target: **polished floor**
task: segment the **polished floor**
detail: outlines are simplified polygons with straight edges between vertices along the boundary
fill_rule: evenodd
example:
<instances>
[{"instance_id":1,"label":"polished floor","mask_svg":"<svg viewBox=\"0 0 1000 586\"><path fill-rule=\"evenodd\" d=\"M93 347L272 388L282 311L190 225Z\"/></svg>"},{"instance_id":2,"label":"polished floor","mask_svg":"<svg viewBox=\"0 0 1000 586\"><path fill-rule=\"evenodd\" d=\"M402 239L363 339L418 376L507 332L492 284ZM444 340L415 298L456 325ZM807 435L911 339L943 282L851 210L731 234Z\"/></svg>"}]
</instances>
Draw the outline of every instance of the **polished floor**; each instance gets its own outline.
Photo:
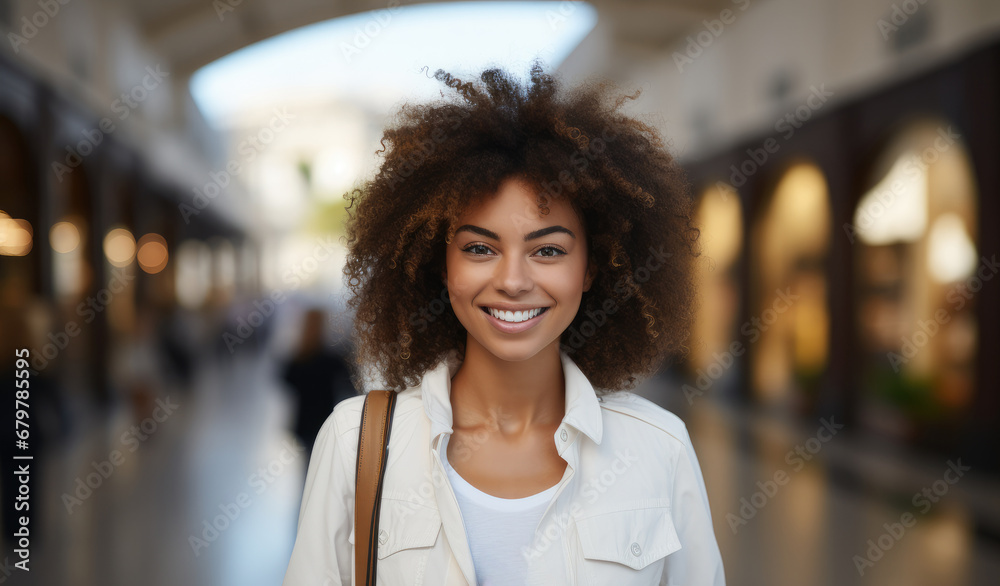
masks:
<instances>
[{"instance_id":1,"label":"polished floor","mask_svg":"<svg viewBox=\"0 0 1000 586\"><path fill-rule=\"evenodd\" d=\"M103 586L231 586L280 585L291 549L306 460L290 438L291 399L275 377L275 360L238 351L232 361L199 370L194 388L167 390L166 397L176 408L141 436L123 436L137 420L126 410L82 424L69 440L45 453L40 522L46 534L34 543L31 573L0 571L0 584ZM976 528L976 516L989 513L1000 498L996 485L970 472L948 486L948 493L926 510L912 506L911 495L947 476L947 463L914 462L884 454L833 427L791 425L734 411L703 397L689 404L665 380L653 379L638 392L676 411L688 424L704 470L729 586L985 586L1000 583L1000 542ZM114 449L123 457L88 495L79 485L111 458ZM881 490L839 479L846 468L881 479Z\"/></svg>"},{"instance_id":2,"label":"polished floor","mask_svg":"<svg viewBox=\"0 0 1000 586\"><path fill-rule=\"evenodd\" d=\"M681 415L689 428L707 484L715 528L730 586L984 586L1000 584L1000 541L995 530L1000 519L1000 485L995 478L981 478L959 460L916 456L841 430L835 418L793 424L779 418L750 414L697 396L690 403L670 386L654 382L639 389L639 393Z\"/></svg>"},{"instance_id":3,"label":"polished floor","mask_svg":"<svg viewBox=\"0 0 1000 586\"><path fill-rule=\"evenodd\" d=\"M290 555L306 463L290 433L290 399L273 376L274 362L237 353L235 362L202 370L191 393L175 388L166 397L176 409L153 429L145 417L136 421L124 410L109 420L94 421L88 430L46 456L42 519L48 539L34 550L30 578L17 571L4 584L142 586L190 585L235 586L280 584ZM104 461L110 461L113 449L123 454L113 472L86 498L66 506L66 495L77 496L78 478L85 480ZM134 424L145 420L150 431L122 438Z\"/></svg>"}]
</instances>

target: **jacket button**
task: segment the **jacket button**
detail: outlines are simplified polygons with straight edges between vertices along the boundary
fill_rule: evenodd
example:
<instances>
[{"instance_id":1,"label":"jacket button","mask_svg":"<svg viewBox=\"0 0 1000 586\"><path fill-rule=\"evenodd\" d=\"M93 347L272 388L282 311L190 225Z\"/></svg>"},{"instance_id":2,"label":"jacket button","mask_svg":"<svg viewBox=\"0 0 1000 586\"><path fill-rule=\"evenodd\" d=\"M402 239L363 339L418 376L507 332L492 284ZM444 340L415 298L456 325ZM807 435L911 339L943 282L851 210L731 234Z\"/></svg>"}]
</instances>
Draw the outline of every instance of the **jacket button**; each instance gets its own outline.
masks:
<instances>
[{"instance_id":1,"label":"jacket button","mask_svg":"<svg viewBox=\"0 0 1000 586\"><path fill-rule=\"evenodd\" d=\"M560 438L564 441L566 441L568 436L567 431L564 429L562 429L560 433Z\"/></svg>"},{"instance_id":2,"label":"jacket button","mask_svg":"<svg viewBox=\"0 0 1000 586\"><path fill-rule=\"evenodd\" d=\"M634 542L633 542L631 546L631 551L635 556L639 556L641 553L641 548L638 543Z\"/></svg>"},{"instance_id":3,"label":"jacket button","mask_svg":"<svg viewBox=\"0 0 1000 586\"><path fill-rule=\"evenodd\" d=\"M387 540L387 534L385 530L381 530L379 534L379 536L378 540L380 544L384 545Z\"/></svg>"}]
</instances>

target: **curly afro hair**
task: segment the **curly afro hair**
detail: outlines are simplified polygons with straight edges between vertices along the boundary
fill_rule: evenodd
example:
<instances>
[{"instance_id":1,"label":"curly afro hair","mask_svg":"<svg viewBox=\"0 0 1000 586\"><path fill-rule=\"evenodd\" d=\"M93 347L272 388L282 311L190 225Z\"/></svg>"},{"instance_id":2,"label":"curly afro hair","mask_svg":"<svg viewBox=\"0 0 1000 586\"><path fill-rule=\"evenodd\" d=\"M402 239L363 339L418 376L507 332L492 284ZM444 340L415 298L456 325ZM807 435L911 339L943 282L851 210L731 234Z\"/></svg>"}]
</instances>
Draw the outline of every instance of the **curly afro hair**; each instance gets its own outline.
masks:
<instances>
[{"instance_id":1,"label":"curly afro hair","mask_svg":"<svg viewBox=\"0 0 1000 586\"><path fill-rule=\"evenodd\" d=\"M470 206L497 192L504 179L518 177L537 187L539 211L545 215L550 198L566 197L584 220L590 258L600 268L589 291L584 292L576 318L560 338L560 346L586 374L598 394L634 388L640 378L652 375L668 355L685 353L694 304L693 258L699 255L698 230L692 224L692 202L687 179L653 127L619 112L624 102L640 95L620 95L611 81L586 82L563 96L559 80L544 72L537 58L524 85L498 67L483 70L478 83L465 82L440 69L433 76L461 94L461 99L444 99L421 105L404 104L385 130L381 142L384 159L374 177L344 196L348 203L346 276L351 295L347 306L355 311L353 335L357 368L372 368L393 391L419 384L423 374L453 349L464 359L467 332L451 308L441 275L457 218Z\"/></svg>"}]
</instances>

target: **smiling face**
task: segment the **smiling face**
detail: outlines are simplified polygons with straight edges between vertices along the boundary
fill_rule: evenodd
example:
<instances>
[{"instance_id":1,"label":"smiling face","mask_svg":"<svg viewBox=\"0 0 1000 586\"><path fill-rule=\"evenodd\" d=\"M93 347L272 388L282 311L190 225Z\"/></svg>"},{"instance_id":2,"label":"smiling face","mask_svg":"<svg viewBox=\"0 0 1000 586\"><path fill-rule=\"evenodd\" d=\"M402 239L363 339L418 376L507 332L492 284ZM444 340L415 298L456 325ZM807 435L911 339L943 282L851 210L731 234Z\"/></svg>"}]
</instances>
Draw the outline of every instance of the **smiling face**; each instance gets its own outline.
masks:
<instances>
[{"instance_id":1,"label":"smiling face","mask_svg":"<svg viewBox=\"0 0 1000 586\"><path fill-rule=\"evenodd\" d=\"M511 178L504 181L495 195L465 211L458 219L456 233L447 247L444 277L447 283L452 309L469 334L467 344L478 344L500 359L511 361L526 360L559 339L578 312L583 292L589 290L597 269L588 260L588 247L584 225L570 203L561 197L548 201L549 213L543 216L538 210L535 191L519 179ZM497 310L506 310L499 319Z\"/></svg>"}]
</instances>

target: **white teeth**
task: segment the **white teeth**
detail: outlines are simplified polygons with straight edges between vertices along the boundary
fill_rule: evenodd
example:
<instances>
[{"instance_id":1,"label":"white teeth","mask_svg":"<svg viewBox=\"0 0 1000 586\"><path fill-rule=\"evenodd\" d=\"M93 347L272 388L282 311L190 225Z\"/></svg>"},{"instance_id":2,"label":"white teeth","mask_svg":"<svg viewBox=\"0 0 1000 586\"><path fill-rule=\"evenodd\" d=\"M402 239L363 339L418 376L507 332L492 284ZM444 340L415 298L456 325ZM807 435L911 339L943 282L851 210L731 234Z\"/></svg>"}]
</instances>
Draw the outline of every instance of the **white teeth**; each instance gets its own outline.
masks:
<instances>
[{"instance_id":1,"label":"white teeth","mask_svg":"<svg viewBox=\"0 0 1000 586\"><path fill-rule=\"evenodd\" d=\"M538 308L525 311L518 311L514 312L508 311L502 311L491 308L489 308L490 314L501 320L513 323L518 323L536 317L542 310L542 308Z\"/></svg>"}]
</instances>

